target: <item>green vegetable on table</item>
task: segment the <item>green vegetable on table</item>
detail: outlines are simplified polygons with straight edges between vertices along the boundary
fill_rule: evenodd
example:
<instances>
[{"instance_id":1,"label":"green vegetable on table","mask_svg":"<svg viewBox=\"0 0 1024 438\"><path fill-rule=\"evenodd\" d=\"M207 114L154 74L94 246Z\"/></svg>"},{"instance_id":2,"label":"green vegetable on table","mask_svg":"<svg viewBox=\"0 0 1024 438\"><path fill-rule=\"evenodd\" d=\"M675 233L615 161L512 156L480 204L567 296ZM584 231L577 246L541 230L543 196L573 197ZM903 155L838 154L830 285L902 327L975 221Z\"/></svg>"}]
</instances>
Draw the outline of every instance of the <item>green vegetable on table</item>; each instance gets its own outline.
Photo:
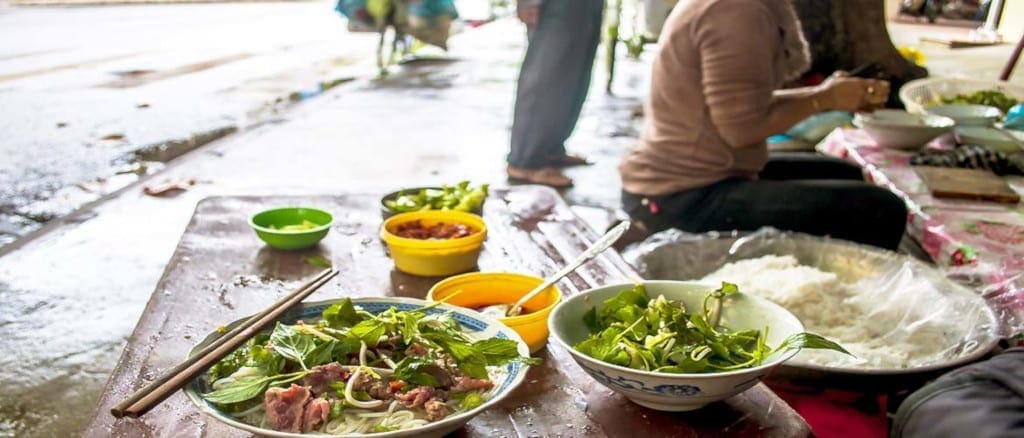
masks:
<instances>
[{"instance_id":1,"label":"green vegetable on table","mask_svg":"<svg viewBox=\"0 0 1024 438\"><path fill-rule=\"evenodd\" d=\"M951 98L942 98L940 103L947 104L961 103L970 104L986 105L999 108L1005 114L1008 110L1019 102L1017 99L1013 98L1002 92L995 90L983 90L968 94L959 94Z\"/></svg>"},{"instance_id":2,"label":"green vegetable on table","mask_svg":"<svg viewBox=\"0 0 1024 438\"><path fill-rule=\"evenodd\" d=\"M727 371L758 366L767 358L776 352L802 348L827 349L850 354L839 345L818 335L807 333L799 333L791 336L773 350L766 342L768 329L756 330L731 331L724 327L712 327L708 321L713 307L708 304L729 294L738 292L738 287L729 283L723 283L722 287L706 296L702 312L688 313L684 305L661 296L651 299L641 284L604 301L600 309L591 309L584 317L584 323L590 328L591 336L573 346L577 351L602 361L641 370L671 373L703 373Z\"/></svg>"},{"instance_id":3,"label":"green vegetable on table","mask_svg":"<svg viewBox=\"0 0 1024 438\"><path fill-rule=\"evenodd\" d=\"M439 189L422 189L414 193L399 192L395 199L386 199L383 204L392 212L401 213L428 210L451 210L468 212L480 208L488 194L489 184L482 184L477 187L471 187L469 181L463 181L453 186L446 185Z\"/></svg>"}]
</instances>

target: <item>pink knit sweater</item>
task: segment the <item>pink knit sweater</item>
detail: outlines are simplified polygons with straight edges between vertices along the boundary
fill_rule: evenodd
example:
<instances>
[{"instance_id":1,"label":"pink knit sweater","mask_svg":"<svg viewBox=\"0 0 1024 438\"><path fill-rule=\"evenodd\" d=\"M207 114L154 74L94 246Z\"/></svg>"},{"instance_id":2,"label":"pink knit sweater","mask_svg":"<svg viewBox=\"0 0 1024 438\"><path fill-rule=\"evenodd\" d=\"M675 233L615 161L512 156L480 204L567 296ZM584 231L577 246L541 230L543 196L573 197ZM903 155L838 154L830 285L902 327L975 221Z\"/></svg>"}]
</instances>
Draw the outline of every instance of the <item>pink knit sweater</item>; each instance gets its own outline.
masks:
<instances>
[{"instance_id":1,"label":"pink knit sweater","mask_svg":"<svg viewBox=\"0 0 1024 438\"><path fill-rule=\"evenodd\" d=\"M708 185L730 177L755 178L767 160L767 148L762 133L767 122L774 89L809 67L809 56L789 0L693 0L675 7L662 32L659 51L653 65L651 92L646 105L646 121L640 143L629 152L619 167L624 189L634 194L656 196Z\"/></svg>"}]
</instances>

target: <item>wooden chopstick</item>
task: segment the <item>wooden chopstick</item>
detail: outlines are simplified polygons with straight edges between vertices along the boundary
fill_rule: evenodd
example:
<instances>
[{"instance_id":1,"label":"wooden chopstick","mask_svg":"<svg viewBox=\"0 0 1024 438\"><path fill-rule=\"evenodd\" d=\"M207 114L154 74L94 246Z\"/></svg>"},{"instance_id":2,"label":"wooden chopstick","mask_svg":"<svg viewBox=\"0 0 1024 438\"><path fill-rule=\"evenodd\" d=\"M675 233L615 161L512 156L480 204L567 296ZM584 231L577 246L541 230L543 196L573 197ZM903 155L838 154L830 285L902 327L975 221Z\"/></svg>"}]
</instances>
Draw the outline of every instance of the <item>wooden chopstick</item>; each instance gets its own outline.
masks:
<instances>
[{"instance_id":1,"label":"wooden chopstick","mask_svg":"<svg viewBox=\"0 0 1024 438\"><path fill-rule=\"evenodd\" d=\"M336 275L338 271L331 269L326 269L301 287L291 292L261 312L248 319L200 351L113 407L110 413L118 419L125 416L136 418L142 415L197 377L202 371L211 366L255 335L267 325L275 321L286 311L303 300Z\"/></svg>"}]
</instances>

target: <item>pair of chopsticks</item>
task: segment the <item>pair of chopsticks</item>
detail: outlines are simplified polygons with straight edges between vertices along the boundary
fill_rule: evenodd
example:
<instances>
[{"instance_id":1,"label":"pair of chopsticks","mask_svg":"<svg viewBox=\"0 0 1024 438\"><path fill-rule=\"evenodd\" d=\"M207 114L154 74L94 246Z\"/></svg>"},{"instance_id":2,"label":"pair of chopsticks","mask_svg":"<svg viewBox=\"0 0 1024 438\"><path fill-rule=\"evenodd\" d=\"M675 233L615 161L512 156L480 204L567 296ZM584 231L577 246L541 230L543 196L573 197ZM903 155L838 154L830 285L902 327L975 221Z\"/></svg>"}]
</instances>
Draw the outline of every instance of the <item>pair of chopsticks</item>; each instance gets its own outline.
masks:
<instances>
[{"instance_id":1,"label":"pair of chopsticks","mask_svg":"<svg viewBox=\"0 0 1024 438\"><path fill-rule=\"evenodd\" d=\"M111 414L117 418L127 417L136 418L146 413L155 406L199 376L203 371L213 365L240 346L269 324L276 321L283 313L303 300L339 273L333 269L326 269L301 287L291 292L260 313L246 320L179 365L162 375L153 382L137 391L111 409Z\"/></svg>"}]
</instances>

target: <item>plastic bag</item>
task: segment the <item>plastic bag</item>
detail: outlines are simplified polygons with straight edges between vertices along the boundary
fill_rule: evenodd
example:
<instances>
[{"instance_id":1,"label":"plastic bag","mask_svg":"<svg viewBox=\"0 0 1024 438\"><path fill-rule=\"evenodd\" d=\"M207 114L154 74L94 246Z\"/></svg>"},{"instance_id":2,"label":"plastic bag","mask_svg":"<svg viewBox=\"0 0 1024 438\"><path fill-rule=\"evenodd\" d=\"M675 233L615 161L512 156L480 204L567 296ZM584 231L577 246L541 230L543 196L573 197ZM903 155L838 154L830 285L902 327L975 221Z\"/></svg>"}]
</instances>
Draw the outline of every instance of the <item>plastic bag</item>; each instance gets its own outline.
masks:
<instances>
[{"instance_id":1,"label":"plastic bag","mask_svg":"<svg viewBox=\"0 0 1024 438\"><path fill-rule=\"evenodd\" d=\"M724 233L690 234L676 230L663 231L627 248L623 255L646 279L695 280L712 283L724 280L739 284L741 290L775 301L795 314L805 325L806 330L832 338L857 355L852 357L833 352L803 351L793 359L794 364L814 365L846 370L906 370L980 356L994 346L999 336L1000 323L985 301L973 291L948 279L938 270L908 256L844 241L766 228L753 233ZM705 278L728 264L739 261L717 275Z\"/></svg>"},{"instance_id":2,"label":"plastic bag","mask_svg":"<svg viewBox=\"0 0 1024 438\"><path fill-rule=\"evenodd\" d=\"M402 20L404 25L400 30L404 33L412 36L425 43L437 46L447 50L446 43L449 36L452 22L459 16L453 0L400 0L403 4L404 20Z\"/></svg>"}]
</instances>

